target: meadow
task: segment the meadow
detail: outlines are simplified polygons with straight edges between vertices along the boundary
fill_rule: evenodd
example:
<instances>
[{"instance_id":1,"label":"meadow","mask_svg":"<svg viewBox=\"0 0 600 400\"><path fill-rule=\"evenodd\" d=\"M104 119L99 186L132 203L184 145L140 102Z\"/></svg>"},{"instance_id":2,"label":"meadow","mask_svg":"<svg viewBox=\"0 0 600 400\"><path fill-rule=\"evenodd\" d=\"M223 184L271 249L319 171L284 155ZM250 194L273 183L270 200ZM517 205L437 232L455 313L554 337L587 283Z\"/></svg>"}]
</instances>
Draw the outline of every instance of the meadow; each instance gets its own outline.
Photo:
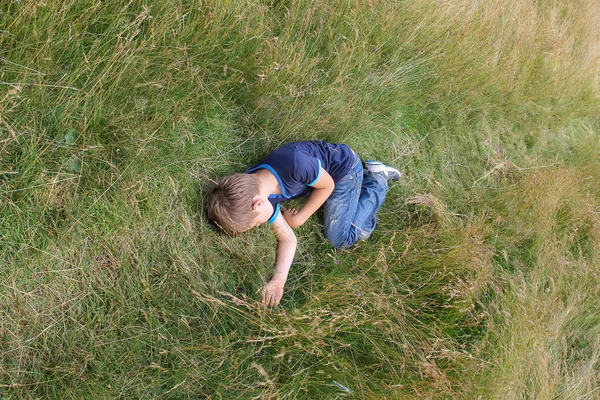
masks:
<instances>
[{"instance_id":1,"label":"meadow","mask_svg":"<svg viewBox=\"0 0 600 400\"><path fill-rule=\"evenodd\" d=\"M600 399L600 5L594 0L413 0L205 0L68 0L24 1L0 1L0 397L8 399L154 398L161 399ZM347 251L333 249L324 238L319 214L297 230L298 248L281 305L271 310L260 305L260 289L273 271L276 241L267 226L231 239L218 233L207 222L201 208L206 187L215 177L241 171L286 141L313 139L347 143L364 158L379 158L402 170L406 177L391 187L372 238Z\"/></svg>"}]
</instances>

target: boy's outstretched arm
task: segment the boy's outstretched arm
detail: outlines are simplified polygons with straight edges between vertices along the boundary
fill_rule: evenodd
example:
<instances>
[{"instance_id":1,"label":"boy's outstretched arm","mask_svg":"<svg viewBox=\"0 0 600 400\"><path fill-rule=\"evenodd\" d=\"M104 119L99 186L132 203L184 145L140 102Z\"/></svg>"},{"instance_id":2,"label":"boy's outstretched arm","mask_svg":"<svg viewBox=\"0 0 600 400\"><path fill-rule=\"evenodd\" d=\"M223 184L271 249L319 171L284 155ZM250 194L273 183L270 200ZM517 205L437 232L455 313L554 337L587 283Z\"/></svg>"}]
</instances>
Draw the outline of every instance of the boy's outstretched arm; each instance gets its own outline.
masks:
<instances>
[{"instance_id":1,"label":"boy's outstretched arm","mask_svg":"<svg viewBox=\"0 0 600 400\"><path fill-rule=\"evenodd\" d=\"M303 224L326 201L333 191L335 187L335 183L329 173L322 168L321 169L319 180L312 185L313 190L303 208L297 212L294 210L283 210L284 216L290 227L295 229Z\"/></svg>"},{"instance_id":2,"label":"boy's outstretched arm","mask_svg":"<svg viewBox=\"0 0 600 400\"><path fill-rule=\"evenodd\" d=\"M263 287L262 294L262 303L270 307L278 305L283 295L283 291L287 278L295 253L297 245L297 240L293 231L290 227L281 213L276 218L272 225L278 240L275 270L272 279Z\"/></svg>"}]
</instances>

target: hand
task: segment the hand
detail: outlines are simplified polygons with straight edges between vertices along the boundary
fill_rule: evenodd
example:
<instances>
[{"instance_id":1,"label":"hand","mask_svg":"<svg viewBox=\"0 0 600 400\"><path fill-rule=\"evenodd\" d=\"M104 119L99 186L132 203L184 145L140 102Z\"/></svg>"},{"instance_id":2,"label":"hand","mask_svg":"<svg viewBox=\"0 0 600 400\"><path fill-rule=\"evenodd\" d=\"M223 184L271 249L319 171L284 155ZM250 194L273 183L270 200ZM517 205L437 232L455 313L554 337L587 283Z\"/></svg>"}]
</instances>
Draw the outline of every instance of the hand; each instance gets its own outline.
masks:
<instances>
[{"instance_id":1,"label":"hand","mask_svg":"<svg viewBox=\"0 0 600 400\"><path fill-rule=\"evenodd\" d=\"M283 291L285 282L282 282L272 279L262 288L262 304L266 306L273 307L278 305L283 295Z\"/></svg>"},{"instance_id":2,"label":"hand","mask_svg":"<svg viewBox=\"0 0 600 400\"><path fill-rule=\"evenodd\" d=\"M282 213L286 221L290 227L295 228L296 228L302 225L306 220L306 219L303 215L299 214L297 210L295 208L289 209L282 207Z\"/></svg>"},{"instance_id":3,"label":"hand","mask_svg":"<svg viewBox=\"0 0 600 400\"><path fill-rule=\"evenodd\" d=\"M284 208L282 205L281 210L283 214L286 219L290 217L292 217L297 214L297 210L294 208L289 209L285 207Z\"/></svg>"}]
</instances>

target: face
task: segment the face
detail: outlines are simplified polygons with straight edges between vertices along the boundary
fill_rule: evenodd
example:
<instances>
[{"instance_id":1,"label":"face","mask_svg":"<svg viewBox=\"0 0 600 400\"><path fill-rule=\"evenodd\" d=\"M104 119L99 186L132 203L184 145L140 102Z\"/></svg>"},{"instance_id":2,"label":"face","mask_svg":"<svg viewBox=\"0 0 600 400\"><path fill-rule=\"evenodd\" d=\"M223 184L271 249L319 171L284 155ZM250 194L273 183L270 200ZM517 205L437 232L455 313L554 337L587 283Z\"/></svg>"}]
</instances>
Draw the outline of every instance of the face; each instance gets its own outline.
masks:
<instances>
[{"instance_id":1,"label":"face","mask_svg":"<svg viewBox=\"0 0 600 400\"><path fill-rule=\"evenodd\" d=\"M254 218L254 225L250 229L254 227L258 226L268 221L272 214L274 210L272 204L267 200L269 199L259 196L255 196L253 200L252 208L255 215Z\"/></svg>"}]
</instances>

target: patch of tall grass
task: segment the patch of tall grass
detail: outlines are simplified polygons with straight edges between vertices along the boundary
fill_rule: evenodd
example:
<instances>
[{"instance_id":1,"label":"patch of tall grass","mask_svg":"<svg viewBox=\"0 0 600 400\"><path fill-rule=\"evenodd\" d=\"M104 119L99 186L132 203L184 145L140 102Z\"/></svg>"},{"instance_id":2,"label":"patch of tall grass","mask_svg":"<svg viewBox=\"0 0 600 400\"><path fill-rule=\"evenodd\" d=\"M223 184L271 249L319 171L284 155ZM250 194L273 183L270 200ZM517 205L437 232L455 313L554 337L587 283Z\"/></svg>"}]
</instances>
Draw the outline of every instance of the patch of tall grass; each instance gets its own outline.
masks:
<instances>
[{"instance_id":1,"label":"patch of tall grass","mask_svg":"<svg viewBox=\"0 0 600 400\"><path fill-rule=\"evenodd\" d=\"M490 357L492 367L481 378L489 384L485 392L493 391L495 397L572 398L594 398L597 394L597 371L599 350L597 338L597 323L598 309L596 304L598 277L597 261L598 253L598 200L594 193L598 176L597 163L583 167L552 166L546 169L524 173L517 183L500 195L497 203L502 211L498 224L513 234L497 241L498 263L502 268L503 287L488 309L491 315L485 339L482 343L483 352Z\"/></svg>"},{"instance_id":2,"label":"patch of tall grass","mask_svg":"<svg viewBox=\"0 0 600 400\"><path fill-rule=\"evenodd\" d=\"M535 2L520 0L490 1L262 1L66 1L58 2L5 2L0 5L0 391L5 398L341 398L595 398L599 384L598 247L600 240L600 143L598 139L599 6L591 0ZM218 175L241 171L287 140L321 139L348 143L364 157L379 158L404 170L407 178L391 188L372 238L349 251L334 250L322 238L322 221L316 217L298 230L299 246L281 307L270 311L259 306L257 293L272 272L275 240L266 228L233 239L216 234L204 220L201 206L204 186Z\"/></svg>"}]
</instances>

